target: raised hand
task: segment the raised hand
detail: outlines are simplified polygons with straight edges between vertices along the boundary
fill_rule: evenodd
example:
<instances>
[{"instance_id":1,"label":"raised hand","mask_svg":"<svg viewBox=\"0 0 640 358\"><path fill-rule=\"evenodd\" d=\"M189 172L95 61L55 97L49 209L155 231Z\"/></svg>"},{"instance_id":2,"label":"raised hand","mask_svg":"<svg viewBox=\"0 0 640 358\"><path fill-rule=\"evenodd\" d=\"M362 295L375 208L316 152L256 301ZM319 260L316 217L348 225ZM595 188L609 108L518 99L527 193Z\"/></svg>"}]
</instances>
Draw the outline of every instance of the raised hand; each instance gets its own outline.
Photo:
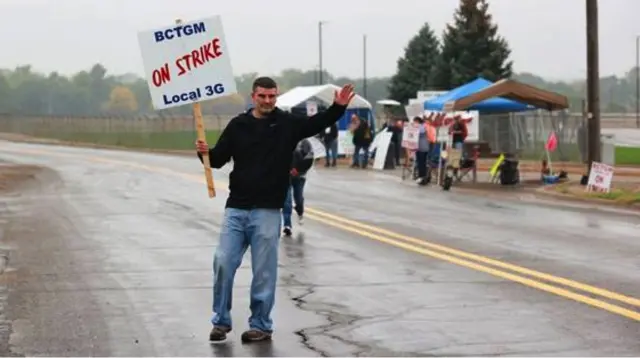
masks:
<instances>
[{"instance_id":1,"label":"raised hand","mask_svg":"<svg viewBox=\"0 0 640 358\"><path fill-rule=\"evenodd\" d=\"M337 105L347 106L355 96L354 87L352 84L348 84L344 86L338 91L335 91L334 99L334 103L339 104Z\"/></svg>"}]
</instances>

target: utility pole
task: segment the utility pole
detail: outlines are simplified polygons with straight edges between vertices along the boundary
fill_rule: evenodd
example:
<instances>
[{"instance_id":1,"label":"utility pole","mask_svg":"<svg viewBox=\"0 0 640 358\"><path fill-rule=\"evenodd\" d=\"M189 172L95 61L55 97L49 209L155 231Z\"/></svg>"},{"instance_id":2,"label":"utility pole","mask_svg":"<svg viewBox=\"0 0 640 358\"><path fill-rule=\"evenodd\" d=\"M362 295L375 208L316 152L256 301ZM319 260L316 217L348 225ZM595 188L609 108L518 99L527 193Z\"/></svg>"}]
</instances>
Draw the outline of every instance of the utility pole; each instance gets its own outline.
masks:
<instances>
[{"instance_id":1,"label":"utility pole","mask_svg":"<svg viewBox=\"0 0 640 358\"><path fill-rule=\"evenodd\" d=\"M323 70L322 57L323 59L322 50L322 27L324 22L319 20L318 25L318 32L319 60L319 85L323 85Z\"/></svg>"},{"instance_id":2,"label":"utility pole","mask_svg":"<svg viewBox=\"0 0 640 358\"><path fill-rule=\"evenodd\" d=\"M640 128L640 36L636 36L636 69L635 67L636 75L636 128Z\"/></svg>"},{"instance_id":3,"label":"utility pole","mask_svg":"<svg viewBox=\"0 0 640 358\"><path fill-rule=\"evenodd\" d=\"M367 36L365 33L363 36L363 93L365 100L367 97Z\"/></svg>"},{"instance_id":4,"label":"utility pole","mask_svg":"<svg viewBox=\"0 0 640 358\"><path fill-rule=\"evenodd\" d=\"M599 80L599 56L598 33L598 0L586 0L586 23L587 45L587 106L588 148L588 157L589 173L593 161L601 162L600 121Z\"/></svg>"}]
</instances>

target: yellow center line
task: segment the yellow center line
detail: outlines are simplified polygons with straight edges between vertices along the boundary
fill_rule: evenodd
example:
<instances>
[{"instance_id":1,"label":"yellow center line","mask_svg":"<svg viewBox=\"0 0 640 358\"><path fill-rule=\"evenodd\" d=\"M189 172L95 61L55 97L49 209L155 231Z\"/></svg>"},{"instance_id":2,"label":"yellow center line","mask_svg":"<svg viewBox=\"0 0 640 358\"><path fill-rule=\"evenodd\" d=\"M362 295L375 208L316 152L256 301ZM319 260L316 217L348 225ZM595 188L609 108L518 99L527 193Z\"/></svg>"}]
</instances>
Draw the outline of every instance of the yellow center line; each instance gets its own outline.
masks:
<instances>
[{"instance_id":1,"label":"yellow center line","mask_svg":"<svg viewBox=\"0 0 640 358\"><path fill-rule=\"evenodd\" d=\"M482 272L540 290L560 296L598 308L638 321L640 321L640 313L635 311L612 304L580 294L555 286L503 271L499 270L438 252L369 232L356 229L350 226L337 223L314 214L305 214L305 216L325 224L362 236L397 247L402 249L438 259L474 270Z\"/></svg>"},{"instance_id":2,"label":"yellow center line","mask_svg":"<svg viewBox=\"0 0 640 358\"><path fill-rule=\"evenodd\" d=\"M435 258L521 284L579 302L638 321L640 321L640 313L626 308L570 291L566 289L497 269L497 267L551 282L585 292L597 295L634 306L640 306L640 299L632 297L572 280L537 271L520 266L463 251L401 234L388 230L338 216L313 208L305 208L307 217L330 226L416 253ZM117 160L96 156L89 156L31 150L20 150L15 152L41 154L57 156L82 157L92 161L128 166L154 172L172 175L187 180L206 184L204 175L189 174L157 166L150 166L133 162ZM216 186L228 192L228 183L217 179Z\"/></svg>"}]
</instances>

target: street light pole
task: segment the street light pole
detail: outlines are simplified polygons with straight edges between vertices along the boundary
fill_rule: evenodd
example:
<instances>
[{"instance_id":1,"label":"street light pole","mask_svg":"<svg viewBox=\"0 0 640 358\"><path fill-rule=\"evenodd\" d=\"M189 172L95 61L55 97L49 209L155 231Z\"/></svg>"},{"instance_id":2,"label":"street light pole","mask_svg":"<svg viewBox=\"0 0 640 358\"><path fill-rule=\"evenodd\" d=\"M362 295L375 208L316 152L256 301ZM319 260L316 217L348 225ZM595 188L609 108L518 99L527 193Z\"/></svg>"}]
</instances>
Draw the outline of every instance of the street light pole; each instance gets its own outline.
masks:
<instances>
[{"instance_id":1,"label":"street light pole","mask_svg":"<svg viewBox=\"0 0 640 358\"><path fill-rule=\"evenodd\" d=\"M640 128L640 36L636 36L636 69L635 67L636 75L636 128Z\"/></svg>"},{"instance_id":2,"label":"street light pole","mask_svg":"<svg viewBox=\"0 0 640 358\"><path fill-rule=\"evenodd\" d=\"M319 58L319 84L322 85L323 83L323 71L322 56L323 58L322 51L322 27L324 23L323 21L319 21L318 24L318 38L319 54L318 52Z\"/></svg>"},{"instance_id":3,"label":"street light pole","mask_svg":"<svg viewBox=\"0 0 640 358\"><path fill-rule=\"evenodd\" d=\"M367 36L365 33L363 36L363 93L365 100L367 97Z\"/></svg>"},{"instance_id":4,"label":"street light pole","mask_svg":"<svg viewBox=\"0 0 640 358\"><path fill-rule=\"evenodd\" d=\"M586 20L587 54L587 105L588 148L588 160L590 169L593 162L600 162L601 158L600 119L599 84L599 66L598 21L598 0L586 0Z\"/></svg>"}]
</instances>

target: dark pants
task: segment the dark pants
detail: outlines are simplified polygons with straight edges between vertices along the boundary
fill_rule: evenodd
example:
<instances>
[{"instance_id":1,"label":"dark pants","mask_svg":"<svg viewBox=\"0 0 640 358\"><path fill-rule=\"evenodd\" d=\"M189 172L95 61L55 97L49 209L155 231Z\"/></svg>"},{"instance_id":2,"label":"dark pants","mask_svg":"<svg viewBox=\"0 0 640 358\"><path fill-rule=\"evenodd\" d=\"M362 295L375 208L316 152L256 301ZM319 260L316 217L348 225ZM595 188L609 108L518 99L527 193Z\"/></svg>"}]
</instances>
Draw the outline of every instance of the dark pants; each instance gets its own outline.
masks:
<instances>
[{"instance_id":1,"label":"dark pants","mask_svg":"<svg viewBox=\"0 0 640 358\"><path fill-rule=\"evenodd\" d=\"M324 143L326 152L326 166L331 165L335 166L338 154L338 141L339 140L335 139L327 143Z\"/></svg>"},{"instance_id":2,"label":"dark pants","mask_svg":"<svg viewBox=\"0 0 640 358\"><path fill-rule=\"evenodd\" d=\"M288 190L286 199L283 208L282 212L283 216L284 226L291 228L292 226L291 218L293 206L292 203L292 198L295 203L295 211L299 216L303 216L304 210L304 196L303 194L304 186L306 182L306 178L295 177L291 179L291 186Z\"/></svg>"},{"instance_id":3,"label":"dark pants","mask_svg":"<svg viewBox=\"0 0 640 358\"><path fill-rule=\"evenodd\" d=\"M418 151L417 153L416 151L416 163L418 170L418 177L423 179L427 177L427 172L428 172L427 168L428 152L422 152Z\"/></svg>"},{"instance_id":4,"label":"dark pants","mask_svg":"<svg viewBox=\"0 0 640 358\"><path fill-rule=\"evenodd\" d=\"M352 166L360 166L364 168L367 167L369 159L369 145L363 146L365 145L355 145L353 159ZM361 158L361 156L360 151L364 152L364 153Z\"/></svg>"},{"instance_id":5,"label":"dark pants","mask_svg":"<svg viewBox=\"0 0 640 358\"><path fill-rule=\"evenodd\" d=\"M402 148L400 143L396 141L391 142L394 144L394 155L395 163L398 167L400 164L400 160Z\"/></svg>"}]
</instances>

